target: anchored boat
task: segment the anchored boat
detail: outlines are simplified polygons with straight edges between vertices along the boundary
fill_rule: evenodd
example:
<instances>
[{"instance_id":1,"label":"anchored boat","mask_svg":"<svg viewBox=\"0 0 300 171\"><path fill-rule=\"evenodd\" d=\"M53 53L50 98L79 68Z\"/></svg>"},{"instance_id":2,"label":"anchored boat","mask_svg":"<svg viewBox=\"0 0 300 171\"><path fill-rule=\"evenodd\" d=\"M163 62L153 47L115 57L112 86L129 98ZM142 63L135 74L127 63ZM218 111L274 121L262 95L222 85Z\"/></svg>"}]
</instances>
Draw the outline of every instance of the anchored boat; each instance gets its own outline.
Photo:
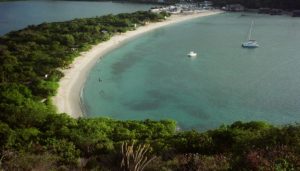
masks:
<instances>
[{"instance_id":1,"label":"anchored boat","mask_svg":"<svg viewBox=\"0 0 300 171\"><path fill-rule=\"evenodd\" d=\"M193 51L191 51L187 54L189 58L190 57L196 57L197 55L198 54Z\"/></svg>"},{"instance_id":2,"label":"anchored boat","mask_svg":"<svg viewBox=\"0 0 300 171\"><path fill-rule=\"evenodd\" d=\"M242 47L245 48L255 48L259 47L259 45L257 41L252 39L251 40L253 25L254 25L254 21L252 21L251 26L249 31L248 40L246 42L242 43Z\"/></svg>"}]
</instances>

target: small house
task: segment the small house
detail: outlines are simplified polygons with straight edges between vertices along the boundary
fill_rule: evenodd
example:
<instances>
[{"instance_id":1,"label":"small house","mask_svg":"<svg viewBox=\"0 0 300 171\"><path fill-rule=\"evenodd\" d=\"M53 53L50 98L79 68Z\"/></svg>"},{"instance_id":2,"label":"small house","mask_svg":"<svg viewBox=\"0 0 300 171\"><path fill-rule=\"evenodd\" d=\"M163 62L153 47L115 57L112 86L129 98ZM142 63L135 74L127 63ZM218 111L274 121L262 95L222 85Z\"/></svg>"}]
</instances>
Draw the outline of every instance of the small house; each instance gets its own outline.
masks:
<instances>
[{"instance_id":1,"label":"small house","mask_svg":"<svg viewBox=\"0 0 300 171\"><path fill-rule=\"evenodd\" d=\"M150 12L154 13L158 13L162 11L161 10L160 8L152 8L151 7Z\"/></svg>"},{"instance_id":2,"label":"small house","mask_svg":"<svg viewBox=\"0 0 300 171\"><path fill-rule=\"evenodd\" d=\"M263 14L269 14L270 12L270 8L260 8L258 13Z\"/></svg>"},{"instance_id":3,"label":"small house","mask_svg":"<svg viewBox=\"0 0 300 171\"><path fill-rule=\"evenodd\" d=\"M292 12L292 16L295 17L300 17L300 10L295 10Z\"/></svg>"},{"instance_id":4,"label":"small house","mask_svg":"<svg viewBox=\"0 0 300 171\"><path fill-rule=\"evenodd\" d=\"M199 7L205 9L212 9L213 5L214 4L210 1L204 1L200 3L199 2Z\"/></svg>"},{"instance_id":5,"label":"small house","mask_svg":"<svg viewBox=\"0 0 300 171\"><path fill-rule=\"evenodd\" d=\"M282 10L278 9L274 9L270 10L270 15L282 15Z\"/></svg>"},{"instance_id":6,"label":"small house","mask_svg":"<svg viewBox=\"0 0 300 171\"><path fill-rule=\"evenodd\" d=\"M226 5L225 9L228 11L236 12L240 12L245 10L245 7L240 4L229 4L231 5Z\"/></svg>"},{"instance_id":7,"label":"small house","mask_svg":"<svg viewBox=\"0 0 300 171\"><path fill-rule=\"evenodd\" d=\"M104 34L107 34L109 32L105 30L100 31Z\"/></svg>"}]
</instances>

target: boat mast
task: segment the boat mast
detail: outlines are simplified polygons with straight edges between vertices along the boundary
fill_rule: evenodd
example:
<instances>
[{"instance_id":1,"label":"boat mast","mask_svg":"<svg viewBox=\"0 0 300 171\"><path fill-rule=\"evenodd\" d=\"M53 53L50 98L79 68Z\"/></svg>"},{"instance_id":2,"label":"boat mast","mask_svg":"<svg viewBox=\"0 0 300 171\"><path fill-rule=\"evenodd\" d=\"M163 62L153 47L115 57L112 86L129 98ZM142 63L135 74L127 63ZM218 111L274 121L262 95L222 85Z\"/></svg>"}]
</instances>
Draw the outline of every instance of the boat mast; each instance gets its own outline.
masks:
<instances>
[{"instance_id":1,"label":"boat mast","mask_svg":"<svg viewBox=\"0 0 300 171\"><path fill-rule=\"evenodd\" d=\"M252 30L254 22L252 19L252 21L249 33L248 38L248 40L252 40L251 39Z\"/></svg>"}]
</instances>

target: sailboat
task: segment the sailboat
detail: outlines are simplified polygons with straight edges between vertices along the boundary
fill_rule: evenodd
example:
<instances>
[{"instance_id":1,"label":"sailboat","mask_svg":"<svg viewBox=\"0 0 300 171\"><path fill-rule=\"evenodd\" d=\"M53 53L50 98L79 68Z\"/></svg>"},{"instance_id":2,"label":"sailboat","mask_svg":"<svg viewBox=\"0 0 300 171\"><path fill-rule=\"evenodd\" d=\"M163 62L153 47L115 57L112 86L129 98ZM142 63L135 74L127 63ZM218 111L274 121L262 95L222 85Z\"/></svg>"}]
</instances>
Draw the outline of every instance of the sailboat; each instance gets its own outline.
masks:
<instances>
[{"instance_id":1,"label":"sailboat","mask_svg":"<svg viewBox=\"0 0 300 171\"><path fill-rule=\"evenodd\" d=\"M259 47L259 45L257 41L252 39L251 40L253 25L254 25L254 21L252 21L248 37L248 40L246 42L242 43L242 47L245 48L255 48Z\"/></svg>"}]
</instances>

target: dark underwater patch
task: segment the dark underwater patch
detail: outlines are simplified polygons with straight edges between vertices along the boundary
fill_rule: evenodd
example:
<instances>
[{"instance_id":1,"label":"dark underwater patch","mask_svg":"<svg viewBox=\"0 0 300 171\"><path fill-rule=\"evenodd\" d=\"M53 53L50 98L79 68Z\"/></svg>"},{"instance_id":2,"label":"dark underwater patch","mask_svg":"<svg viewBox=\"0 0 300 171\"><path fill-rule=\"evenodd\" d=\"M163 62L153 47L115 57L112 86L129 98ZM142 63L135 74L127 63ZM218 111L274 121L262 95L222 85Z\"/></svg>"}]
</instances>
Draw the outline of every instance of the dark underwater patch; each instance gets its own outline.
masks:
<instances>
[{"instance_id":1,"label":"dark underwater patch","mask_svg":"<svg viewBox=\"0 0 300 171\"><path fill-rule=\"evenodd\" d=\"M112 65L112 74L116 76L118 76L125 72L135 64L139 60L139 56L137 56L129 54L130 55L123 55L127 57L125 57L113 64Z\"/></svg>"}]
</instances>

